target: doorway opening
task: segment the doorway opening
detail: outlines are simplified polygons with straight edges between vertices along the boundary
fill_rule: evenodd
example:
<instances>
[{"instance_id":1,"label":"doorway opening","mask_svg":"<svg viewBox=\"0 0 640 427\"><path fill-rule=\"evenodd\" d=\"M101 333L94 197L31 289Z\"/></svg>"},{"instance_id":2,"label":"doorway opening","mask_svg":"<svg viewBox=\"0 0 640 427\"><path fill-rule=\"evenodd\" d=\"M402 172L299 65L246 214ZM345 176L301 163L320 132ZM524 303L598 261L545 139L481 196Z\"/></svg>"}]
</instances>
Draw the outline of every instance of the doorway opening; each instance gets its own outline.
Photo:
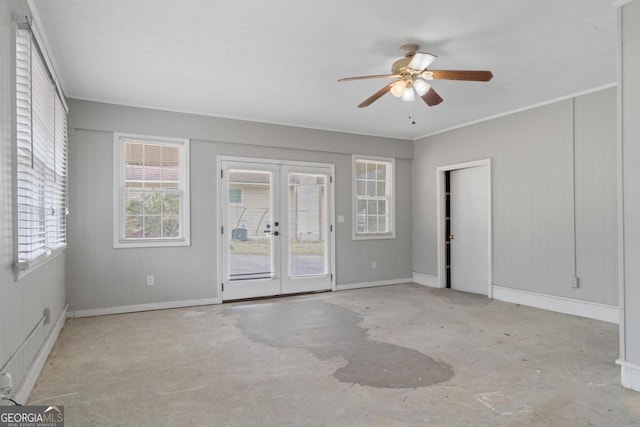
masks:
<instances>
[{"instance_id":1,"label":"doorway opening","mask_svg":"<svg viewBox=\"0 0 640 427\"><path fill-rule=\"evenodd\" d=\"M447 288L451 288L451 251L450 240L452 237L451 233L450 190L450 171L444 171L445 187L444 197L445 211L445 273L446 277L445 286Z\"/></svg>"}]
</instances>

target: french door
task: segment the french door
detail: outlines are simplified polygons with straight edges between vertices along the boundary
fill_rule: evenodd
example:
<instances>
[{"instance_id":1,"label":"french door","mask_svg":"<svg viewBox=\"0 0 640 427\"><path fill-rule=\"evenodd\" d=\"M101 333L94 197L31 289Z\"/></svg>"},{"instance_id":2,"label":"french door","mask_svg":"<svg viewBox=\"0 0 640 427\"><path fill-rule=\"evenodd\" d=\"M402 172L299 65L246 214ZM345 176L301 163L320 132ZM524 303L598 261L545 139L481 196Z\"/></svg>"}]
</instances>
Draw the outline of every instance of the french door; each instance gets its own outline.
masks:
<instances>
[{"instance_id":1,"label":"french door","mask_svg":"<svg viewBox=\"0 0 640 427\"><path fill-rule=\"evenodd\" d=\"M272 162L255 160L223 159L221 163L220 186L220 211L221 226L220 265L223 300L228 300L304 292L331 290L333 278L332 251L332 166L301 163Z\"/></svg>"}]
</instances>

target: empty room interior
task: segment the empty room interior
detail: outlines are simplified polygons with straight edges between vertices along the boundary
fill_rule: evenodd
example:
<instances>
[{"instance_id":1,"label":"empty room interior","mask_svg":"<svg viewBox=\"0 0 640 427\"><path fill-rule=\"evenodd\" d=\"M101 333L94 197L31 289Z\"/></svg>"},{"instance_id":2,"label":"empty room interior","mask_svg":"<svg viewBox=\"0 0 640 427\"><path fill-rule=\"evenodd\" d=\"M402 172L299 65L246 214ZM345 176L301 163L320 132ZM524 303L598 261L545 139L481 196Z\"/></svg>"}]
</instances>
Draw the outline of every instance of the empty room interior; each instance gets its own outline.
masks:
<instances>
[{"instance_id":1,"label":"empty room interior","mask_svg":"<svg viewBox=\"0 0 640 427\"><path fill-rule=\"evenodd\" d=\"M640 0L491 1L355 1L45 0L0 1L0 179L0 378L1 412L16 406L54 408L72 425L640 425L640 12Z\"/></svg>"}]
</instances>

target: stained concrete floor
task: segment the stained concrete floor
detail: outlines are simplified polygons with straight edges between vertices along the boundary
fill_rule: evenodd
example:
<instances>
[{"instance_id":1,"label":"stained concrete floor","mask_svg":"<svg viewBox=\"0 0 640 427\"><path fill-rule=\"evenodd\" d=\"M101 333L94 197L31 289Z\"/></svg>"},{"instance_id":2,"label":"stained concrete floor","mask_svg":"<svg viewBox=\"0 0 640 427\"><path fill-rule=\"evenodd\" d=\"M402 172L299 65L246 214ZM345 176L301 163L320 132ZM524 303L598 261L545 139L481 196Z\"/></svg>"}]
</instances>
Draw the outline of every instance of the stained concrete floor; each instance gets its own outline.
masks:
<instances>
[{"instance_id":1,"label":"stained concrete floor","mask_svg":"<svg viewBox=\"0 0 640 427\"><path fill-rule=\"evenodd\" d=\"M546 425L563 426L606 425L613 426L640 425L640 394L619 386L618 329L616 325L490 300L481 296L408 284L249 302L67 320L28 403L65 405L66 426L124 426L249 425L272 426L341 425L357 426L388 425L395 426Z\"/></svg>"}]
</instances>

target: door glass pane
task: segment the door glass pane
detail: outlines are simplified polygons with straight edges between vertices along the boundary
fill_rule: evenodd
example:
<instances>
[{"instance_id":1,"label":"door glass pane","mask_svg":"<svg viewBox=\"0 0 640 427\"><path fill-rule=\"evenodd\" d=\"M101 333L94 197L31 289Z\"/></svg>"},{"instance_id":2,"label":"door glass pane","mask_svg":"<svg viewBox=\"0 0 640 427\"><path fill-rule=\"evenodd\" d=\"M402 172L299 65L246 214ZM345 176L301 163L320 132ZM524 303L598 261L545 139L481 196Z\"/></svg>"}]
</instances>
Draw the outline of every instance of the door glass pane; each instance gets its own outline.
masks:
<instances>
[{"instance_id":1,"label":"door glass pane","mask_svg":"<svg viewBox=\"0 0 640 427\"><path fill-rule=\"evenodd\" d=\"M288 202L289 210L289 276L321 275L327 274L326 249L325 235L326 231L326 207L325 203L326 185L326 177L322 175L295 173L288 173L289 188Z\"/></svg>"},{"instance_id":2,"label":"door glass pane","mask_svg":"<svg viewBox=\"0 0 640 427\"><path fill-rule=\"evenodd\" d=\"M267 171L237 170L229 170L229 200L225 232L227 236L229 259L229 280L236 281L242 280L267 279L273 277L272 242L271 238L272 224L272 210L271 206L272 194L272 173Z\"/></svg>"}]
</instances>

